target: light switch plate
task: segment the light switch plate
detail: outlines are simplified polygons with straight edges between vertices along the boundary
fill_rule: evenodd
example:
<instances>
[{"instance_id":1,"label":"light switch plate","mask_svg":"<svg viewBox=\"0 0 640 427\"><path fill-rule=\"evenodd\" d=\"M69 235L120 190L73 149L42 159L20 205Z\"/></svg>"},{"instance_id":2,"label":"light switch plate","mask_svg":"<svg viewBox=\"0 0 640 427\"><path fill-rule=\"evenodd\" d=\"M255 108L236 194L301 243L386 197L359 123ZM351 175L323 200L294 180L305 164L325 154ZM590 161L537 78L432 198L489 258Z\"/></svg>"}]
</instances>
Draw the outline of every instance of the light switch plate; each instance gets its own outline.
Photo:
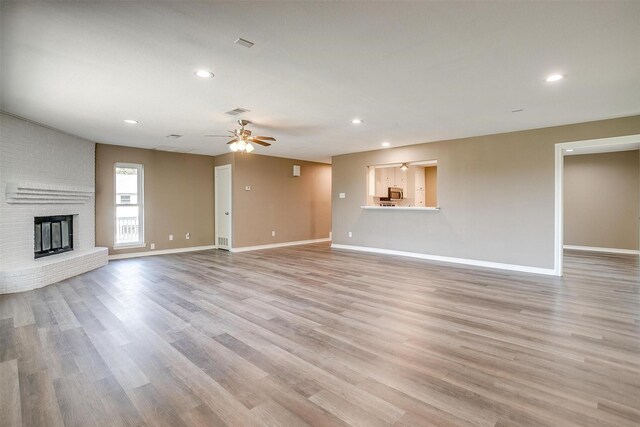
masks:
<instances>
[{"instance_id":1,"label":"light switch plate","mask_svg":"<svg viewBox=\"0 0 640 427\"><path fill-rule=\"evenodd\" d=\"M169 235L169 240L172 241L174 237L173 235Z\"/></svg>"},{"instance_id":2,"label":"light switch plate","mask_svg":"<svg viewBox=\"0 0 640 427\"><path fill-rule=\"evenodd\" d=\"M251 186L245 186L245 191L251 191Z\"/></svg>"},{"instance_id":3,"label":"light switch plate","mask_svg":"<svg viewBox=\"0 0 640 427\"><path fill-rule=\"evenodd\" d=\"M346 197L346 193L339 193L339 198L341 199L345 199Z\"/></svg>"}]
</instances>

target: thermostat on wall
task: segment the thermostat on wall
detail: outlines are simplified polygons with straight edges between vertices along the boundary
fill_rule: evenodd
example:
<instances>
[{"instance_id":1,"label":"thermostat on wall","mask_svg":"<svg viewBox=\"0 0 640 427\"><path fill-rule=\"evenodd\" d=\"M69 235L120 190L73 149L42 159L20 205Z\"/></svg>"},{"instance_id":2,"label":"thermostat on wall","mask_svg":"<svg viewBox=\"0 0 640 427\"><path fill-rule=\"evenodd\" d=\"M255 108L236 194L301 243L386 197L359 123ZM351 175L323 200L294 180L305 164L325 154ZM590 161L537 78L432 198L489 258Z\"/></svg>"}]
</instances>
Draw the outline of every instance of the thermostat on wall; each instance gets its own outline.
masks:
<instances>
[{"instance_id":1,"label":"thermostat on wall","mask_svg":"<svg viewBox=\"0 0 640 427\"><path fill-rule=\"evenodd\" d=\"M293 165L293 175L294 177L298 177L302 174L301 173L300 165Z\"/></svg>"}]
</instances>

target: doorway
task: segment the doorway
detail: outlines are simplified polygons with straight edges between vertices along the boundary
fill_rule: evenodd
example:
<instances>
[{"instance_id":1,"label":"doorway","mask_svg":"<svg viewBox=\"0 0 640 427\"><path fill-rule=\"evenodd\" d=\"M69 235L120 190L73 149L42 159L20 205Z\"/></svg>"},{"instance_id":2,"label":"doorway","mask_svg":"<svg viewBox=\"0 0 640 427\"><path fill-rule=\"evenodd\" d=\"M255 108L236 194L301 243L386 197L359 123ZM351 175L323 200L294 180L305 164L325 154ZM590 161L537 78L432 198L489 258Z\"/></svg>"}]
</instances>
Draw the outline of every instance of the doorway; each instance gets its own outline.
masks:
<instances>
[{"instance_id":1,"label":"doorway","mask_svg":"<svg viewBox=\"0 0 640 427\"><path fill-rule=\"evenodd\" d=\"M554 248L554 274L561 277L563 273L564 239L564 156L572 154L584 154L607 153L611 152L636 149L640 148L640 135L631 135L627 136L588 140L555 144L555 229L554 233L555 237Z\"/></svg>"},{"instance_id":2,"label":"doorway","mask_svg":"<svg viewBox=\"0 0 640 427\"><path fill-rule=\"evenodd\" d=\"M215 241L218 249L231 250L232 244L232 173L231 164L214 167L215 215Z\"/></svg>"}]
</instances>

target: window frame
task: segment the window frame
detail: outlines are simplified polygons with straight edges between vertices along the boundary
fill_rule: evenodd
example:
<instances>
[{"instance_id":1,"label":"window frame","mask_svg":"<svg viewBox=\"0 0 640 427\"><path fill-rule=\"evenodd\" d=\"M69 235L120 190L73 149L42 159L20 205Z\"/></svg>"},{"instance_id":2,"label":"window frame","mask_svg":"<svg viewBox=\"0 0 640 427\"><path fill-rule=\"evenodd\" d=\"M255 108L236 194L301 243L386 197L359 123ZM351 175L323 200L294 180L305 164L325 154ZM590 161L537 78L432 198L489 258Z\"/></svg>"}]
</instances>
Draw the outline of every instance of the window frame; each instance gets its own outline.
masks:
<instances>
[{"instance_id":1,"label":"window frame","mask_svg":"<svg viewBox=\"0 0 640 427\"><path fill-rule=\"evenodd\" d=\"M115 162L113 170L113 186L114 216L114 232L113 249L122 249L146 247L144 231L145 230L144 223L144 165L137 163ZM130 242L118 243L118 220L117 213L118 207L133 207L138 206L138 223L139 237L138 241ZM137 170L137 204L130 203L126 204L118 203L117 180L117 168L131 168Z\"/></svg>"}]
</instances>

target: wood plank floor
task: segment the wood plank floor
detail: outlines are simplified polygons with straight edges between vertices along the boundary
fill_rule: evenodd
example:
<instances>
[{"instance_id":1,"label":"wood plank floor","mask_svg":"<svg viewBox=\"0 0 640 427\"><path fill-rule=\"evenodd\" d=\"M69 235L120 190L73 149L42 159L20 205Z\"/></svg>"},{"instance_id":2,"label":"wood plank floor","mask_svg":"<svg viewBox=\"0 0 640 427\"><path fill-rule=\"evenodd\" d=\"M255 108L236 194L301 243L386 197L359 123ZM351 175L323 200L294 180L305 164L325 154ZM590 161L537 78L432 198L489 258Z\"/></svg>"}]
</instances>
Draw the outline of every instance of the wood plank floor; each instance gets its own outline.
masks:
<instances>
[{"instance_id":1,"label":"wood plank floor","mask_svg":"<svg viewBox=\"0 0 640 427\"><path fill-rule=\"evenodd\" d=\"M114 261L104 268L28 293L0 296L0 426L186 426L251 425L386 426L458 425L640 426L640 291L638 257L568 254L564 279L462 267L396 257L332 250L325 243L247 253L212 251Z\"/></svg>"}]
</instances>

